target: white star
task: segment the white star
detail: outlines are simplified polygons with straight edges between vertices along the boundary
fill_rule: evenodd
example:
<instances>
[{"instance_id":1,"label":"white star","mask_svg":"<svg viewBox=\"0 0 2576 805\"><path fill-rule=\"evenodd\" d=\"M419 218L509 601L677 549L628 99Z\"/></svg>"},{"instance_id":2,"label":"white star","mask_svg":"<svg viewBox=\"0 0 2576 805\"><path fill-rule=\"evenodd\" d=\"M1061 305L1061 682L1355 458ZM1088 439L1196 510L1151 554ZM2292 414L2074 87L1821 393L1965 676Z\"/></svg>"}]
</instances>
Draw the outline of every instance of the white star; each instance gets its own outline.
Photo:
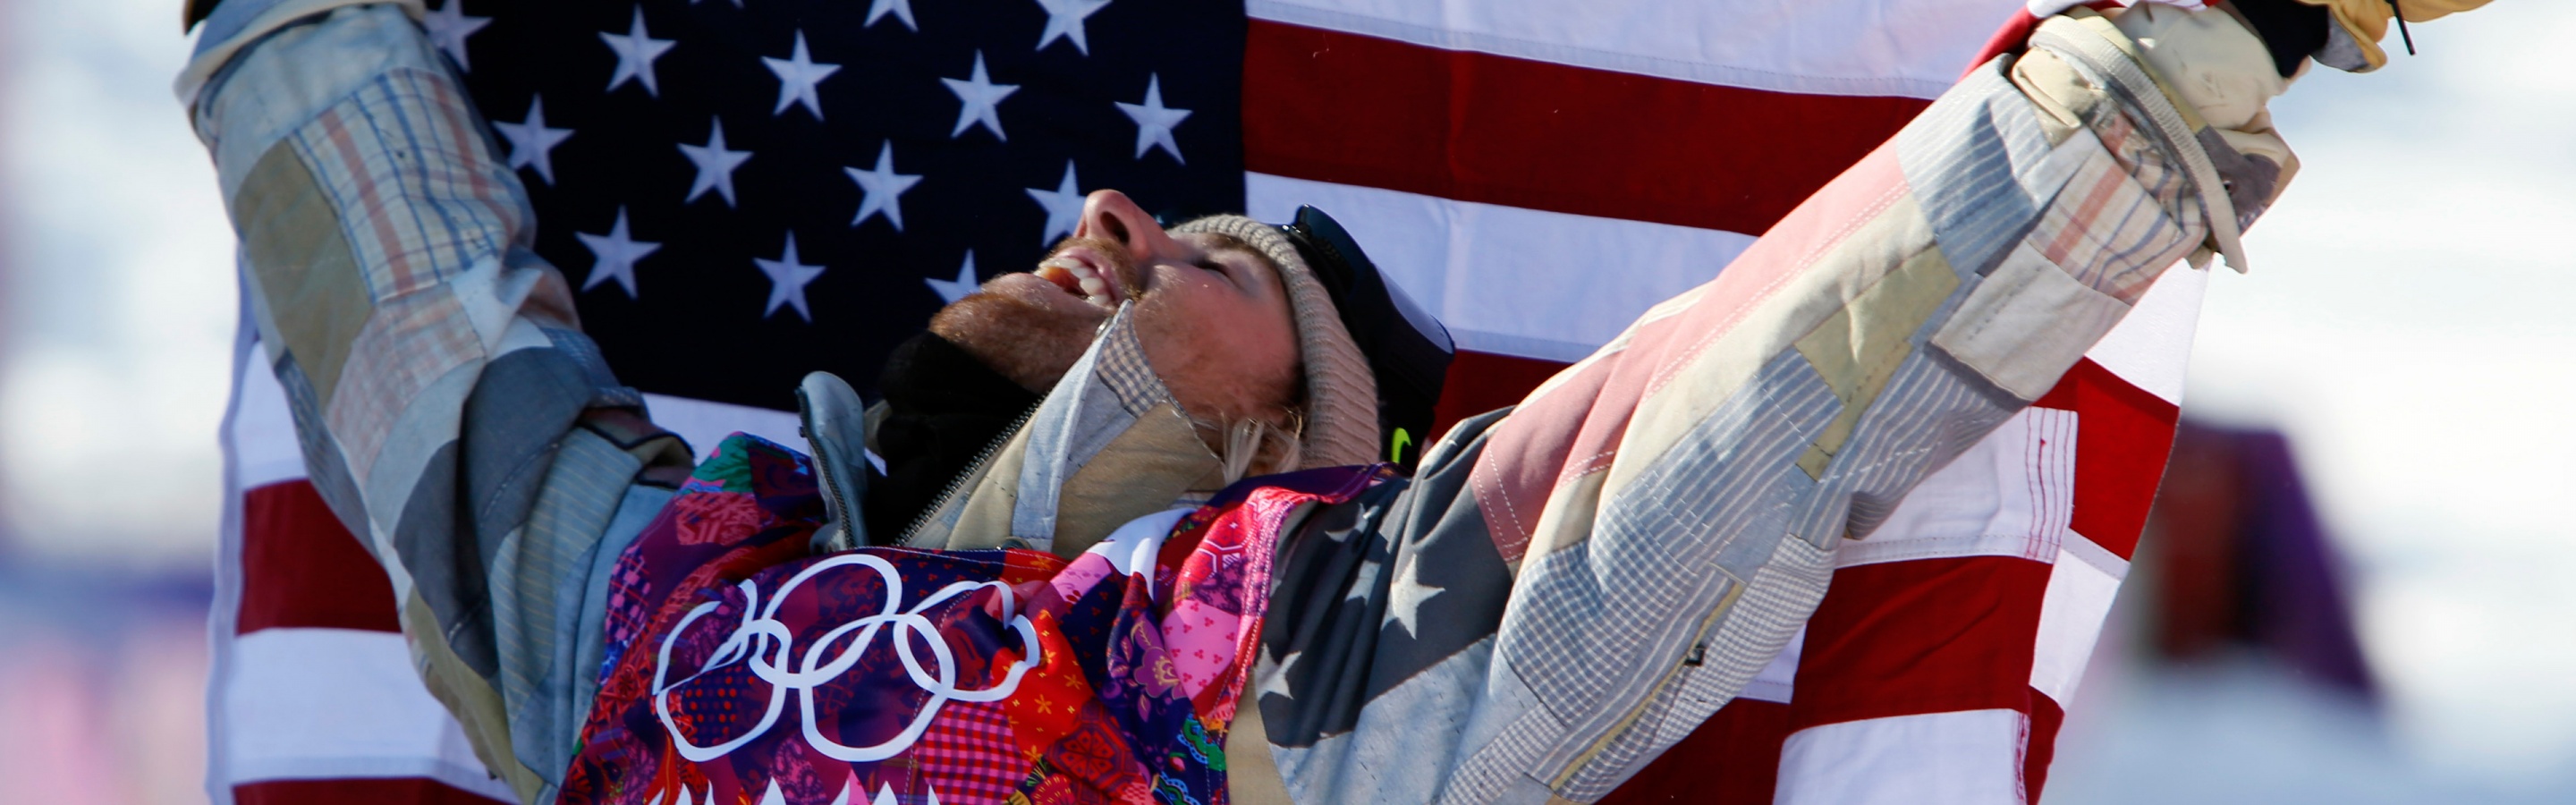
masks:
<instances>
[{"instance_id":1,"label":"white star","mask_svg":"<svg viewBox=\"0 0 2576 805\"><path fill-rule=\"evenodd\" d=\"M1388 612L1391 620L1404 628L1408 636L1418 636L1419 610L1424 602L1446 590L1444 588L1425 585L1419 580L1420 554L1412 551L1407 557L1392 586Z\"/></svg>"},{"instance_id":2,"label":"white star","mask_svg":"<svg viewBox=\"0 0 2576 805\"><path fill-rule=\"evenodd\" d=\"M507 160L508 167L517 169L534 165L539 176L550 186L552 182L550 150L574 134L572 128L547 128L542 109L542 96L535 96L524 122L516 123L495 121L492 125L512 147Z\"/></svg>"},{"instance_id":3,"label":"white star","mask_svg":"<svg viewBox=\"0 0 2576 805\"><path fill-rule=\"evenodd\" d=\"M595 255L595 263L581 288L586 291L613 277L632 299L637 295L634 264L658 249L659 243L633 241L630 236L626 209L621 206L612 229L605 236L576 232L576 237Z\"/></svg>"},{"instance_id":4,"label":"white star","mask_svg":"<svg viewBox=\"0 0 2576 805\"><path fill-rule=\"evenodd\" d=\"M1042 236L1042 245L1053 244L1060 234L1069 235L1074 231L1083 209L1084 195L1077 188L1074 163L1068 158L1067 169L1057 189L1053 190L1026 188L1025 192L1046 210L1047 218Z\"/></svg>"},{"instance_id":5,"label":"white star","mask_svg":"<svg viewBox=\"0 0 2576 805\"><path fill-rule=\"evenodd\" d=\"M992 84L988 77L984 59L978 49L970 79L940 79L961 100L961 111L952 132L952 139L960 136L970 125L981 124L1000 140L1007 140L998 117L997 104L1017 90L1018 85Z\"/></svg>"},{"instance_id":6,"label":"white star","mask_svg":"<svg viewBox=\"0 0 2576 805\"><path fill-rule=\"evenodd\" d=\"M1159 90L1159 74L1149 76L1149 86L1142 104L1115 103L1119 108L1137 124L1138 131L1135 149L1135 158L1140 159L1153 147L1163 148L1178 162L1186 164L1171 131L1191 114L1190 110L1164 107Z\"/></svg>"},{"instance_id":7,"label":"white star","mask_svg":"<svg viewBox=\"0 0 2576 805\"><path fill-rule=\"evenodd\" d=\"M1083 55L1088 56L1085 19L1108 5L1111 0L1035 0L1050 15L1036 49L1041 50L1059 38L1068 39Z\"/></svg>"},{"instance_id":8,"label":"white star","mask_svg":"<svg viewBox=\"0 0 2576 805\"><path fill-rule=\"evenodd\" d=\"M1266 679L1262 680L1253 693L1254 706L1258 706L1260 698L1274 693L1284 698L1294 698L1289 688L1289 675L1295 663L1302 658L1302 651L1293 651L1278 663L1276 670Z\"/></svg>"},{"instance_id":9,"label":"white star","mask_svg":"<svg viewBox=\"0 0 2576 805\"><path fill-rule=\"evenodd\" d=\"M899 233L903 227L899 196L920 181L920 175L905 175L894 172L890 140L881 145L880 156L873 171L865 171L855 168L845 167L845 172L863 190L863 198L851 223L854 228L872 215L882 214Z\"/></svg>"},{"instance_id":10,"label":"white star","mask_svg":"<svg viewBox=\"0 0 2576 805\"><path fill-rule=\"evenodd\" d=\"M475 17L463 15L461 6L465 0L447 0L439 10L425 12L421 22L432 42L440 49L448 53L462 71L470 73L466 39L490 23L490 17Z\"/></svg>"},{"instance_id":11,"label":"white star","mask_svg":"<svg viewBox=\"0 0 2576 805\"><path fill-rule=\"evenodd\" d=\"M980 285L975 267L973 251L969 250L955 280L945 280L937 278L925 278L924 282L943 299L943 304L953 304L977 291Z\"/></svg>"},{"instance_id":12,"label":"white star","mask_svg":"<svg viewBox=\"0 0 2576 805\"><path fill-rule=\"evenodd\" d=\"M910 6L910 0L873 0L863 27L872 26L890 11L909 29L918 32L918 28Z\"/></svg>"},{"instance_id":13,"label":"white star","mask_svg":"<svg viewBox=\"0 0 2576 805\"><path fill-rule=\"evenodd\" d=\"M781 115L792 105L804 105L818 121L823 119L816 84L839 70L839 65L811 62L805 39L799 30L796 35L791 57L787 59L763 57L763 61L780 81L779 97L773 115Z\"/></svg>"},{"instance_id":14,"label":"white star","mask_svg":"<svg viewBox=\"0 0 2576 805\"><path fill-rule=\"evenodd\" d=\"M674 46L675 40L652 39L648 35L640 5L635 8L630 33L623 35L603 31L598 35L617 55L618 61L606 91L613 91L631 79L639 79L649 96L658 98L658 90L653 61Z\"/></svg>"},{"instance_id":15,"label":"white star","mask_svg":"<svg viewBox=\"0 0 2576 805\"><path fill-rule=\"evenodd\" d=\"M829 805L851 805L852 797L856 784L856 776L854 773L845 777L844 785L839 794Z\"/></svg>"},{"instance_id":16,"label":"white star","mask_svg":"<svg viewBox=\"0 0 2576 805\"><path fill-rule=\"evenodd\" d=\"M784 254L777 260L754 259L755 264L774 284L764 312L764 318L774 314L782 305L792 305L807 322L812 322L805 294L806 286L825 272L825 266L801 264L792 230L787 236Z\"/></svg>"},{"instance_id":17,"label":"white star","mask_svg":"<svg viewBox=\"0 0 2576 805\"><path fill-rule=\"evenodd\" d=\"M697 168L696 177L684 203L694 200L712 187L719 192L729 207L734 206L735 196L731 172L752 157L752 152L727 150L720 118L715 118L713 122L709 143L702 146L694 146L683 143L677 146Z\"/></svg>"},{"instance_id":18,"label":"white star","mask_svg":"<svg viewBox=\"0 0 2576 805\"><path fill-rule=\"evenodd\" d=\"M773 776L759 801L757 805L788 805L776 780Z\"/></svg>"}]
</instances>

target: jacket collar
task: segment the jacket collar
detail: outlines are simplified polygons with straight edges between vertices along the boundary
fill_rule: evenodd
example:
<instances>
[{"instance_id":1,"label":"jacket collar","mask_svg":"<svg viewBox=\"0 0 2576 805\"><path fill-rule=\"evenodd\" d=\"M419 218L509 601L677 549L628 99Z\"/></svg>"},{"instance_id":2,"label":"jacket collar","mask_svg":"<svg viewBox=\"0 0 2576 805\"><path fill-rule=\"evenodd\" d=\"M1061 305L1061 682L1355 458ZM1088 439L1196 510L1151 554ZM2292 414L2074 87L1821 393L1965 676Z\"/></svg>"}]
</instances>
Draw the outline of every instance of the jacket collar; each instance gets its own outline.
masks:
<instances>
[{"instance_id":1,"label":"jacket collar","mask_svg":"<svg viewBox=\"0 0 2576 805\"><path fill-rule=\"evenodd\" d=\"M1134 328L1134 308L1129 303L1103 325L1099 336L1020 427L986 458L971 466L900 543L908 546L951 550L1026 546L1069 557L1083 552L1121 524L1223 486L1223 469L1147 362Z\"/></svg>"}]
</instances>

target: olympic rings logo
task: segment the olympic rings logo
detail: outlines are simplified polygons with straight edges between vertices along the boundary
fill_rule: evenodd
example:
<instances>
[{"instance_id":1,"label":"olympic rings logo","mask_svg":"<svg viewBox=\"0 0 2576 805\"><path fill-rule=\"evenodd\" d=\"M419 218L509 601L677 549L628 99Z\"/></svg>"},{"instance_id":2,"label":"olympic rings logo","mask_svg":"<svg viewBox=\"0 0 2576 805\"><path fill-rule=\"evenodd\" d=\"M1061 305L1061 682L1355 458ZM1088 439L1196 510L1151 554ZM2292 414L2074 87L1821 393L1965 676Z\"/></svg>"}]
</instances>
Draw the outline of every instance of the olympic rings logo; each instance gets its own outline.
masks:
<instances>
[{"instance_id":1,"label":"olympic rings logo","mask_svg":"<svg viewBox=\"0 0 2576 805\"><path fill-rule=\"evenodd\" d=\"M847 762L874 762L897 755L915 744L947 701L992 702L1009 697L1027 671L1042 663L1042 649L1033 623L1017 609L1010 587L998 581L952 583L900 612L903 581L893 564L870 554L843 554L812 565L789 579L763 606L758 588L748 579L738 585L746 598L743 621L695 672L673 684L665 681L675 640L696 620L717 608L721 602L702 603L683 617L661 644L653 680L654 709L682 757L695 763L716 759L763 735L777 723L791 691L798 694L804 739L823 755ZM932 695L906 729L883 743L857 747L844 746L819 733L811 689L839 676L858 661L887 626L895 627L894 648L912 682ZM1006 622L1019 633L1023 657L1008 668L1003 680L988 689L958 689L954 654L931 620L920 613L952 598L987 587L997 590ZM753 675L772 685L766 712L758 725L739 737L706 747L692 742L671 718L668 693L702 675L745 661ZM791 592L821 573L855 564L879 573L886 591L884 611L837 626L797 656L791 631L774 616ZM935 662L926 668L915 654L914 637L927 646ZM840 652L825 660L826 650L856 632Z\"/></svg>"}]
</instances>

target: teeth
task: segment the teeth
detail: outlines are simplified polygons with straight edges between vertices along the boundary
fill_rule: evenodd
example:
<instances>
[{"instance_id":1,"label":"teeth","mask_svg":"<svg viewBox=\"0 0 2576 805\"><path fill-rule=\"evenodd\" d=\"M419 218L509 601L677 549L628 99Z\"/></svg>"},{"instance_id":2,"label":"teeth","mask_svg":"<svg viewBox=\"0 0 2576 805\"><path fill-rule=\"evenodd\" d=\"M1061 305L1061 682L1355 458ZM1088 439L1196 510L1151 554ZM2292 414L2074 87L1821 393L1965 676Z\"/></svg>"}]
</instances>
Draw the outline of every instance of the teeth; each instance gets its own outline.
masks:
<instances>
[{"instance_id":1,"label":"teeth","mask_svg":"<svg viewBox=\"0 0 2576 805\"><path fill-rule=\"evenodd\" d=\"M1062 284L1060 277L1073 279L1086 301L1106 307L1115 307L1117 302L1114 290L1106 277L1080 261L1065 257L1054 257L1042 262L1037 273L1042 278Z\"/></svg>"}]
</instances>

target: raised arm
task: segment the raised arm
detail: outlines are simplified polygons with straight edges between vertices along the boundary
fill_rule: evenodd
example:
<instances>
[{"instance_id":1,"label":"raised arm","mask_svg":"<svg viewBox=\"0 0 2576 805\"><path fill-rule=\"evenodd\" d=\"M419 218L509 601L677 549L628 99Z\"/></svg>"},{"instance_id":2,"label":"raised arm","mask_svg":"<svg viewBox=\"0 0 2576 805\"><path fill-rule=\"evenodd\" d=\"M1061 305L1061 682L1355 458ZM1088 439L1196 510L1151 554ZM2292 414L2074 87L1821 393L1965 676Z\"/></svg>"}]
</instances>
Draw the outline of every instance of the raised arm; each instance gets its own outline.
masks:
<instances>
[{"instance_id":1,"label":"raised arm","mask_svg":"<svg viewBox=\"0 0 2576 805\"><path fill-rule=\"evenodd\" d=\"M460 719L480 759L531 802L551 799L596 684L606 566L669 493L651 481L686 473L687 449L642 419L640 395L616 382L579 326L564 279L529 249L534 223L523 186L499 159L451 68L414 22L418 3L235 3L215 16L179 89L212 156L241 245L240 277L264 353L288 395L314 487L388 570L417 669L432 692Z\"/></svg>"}]
</instances>

